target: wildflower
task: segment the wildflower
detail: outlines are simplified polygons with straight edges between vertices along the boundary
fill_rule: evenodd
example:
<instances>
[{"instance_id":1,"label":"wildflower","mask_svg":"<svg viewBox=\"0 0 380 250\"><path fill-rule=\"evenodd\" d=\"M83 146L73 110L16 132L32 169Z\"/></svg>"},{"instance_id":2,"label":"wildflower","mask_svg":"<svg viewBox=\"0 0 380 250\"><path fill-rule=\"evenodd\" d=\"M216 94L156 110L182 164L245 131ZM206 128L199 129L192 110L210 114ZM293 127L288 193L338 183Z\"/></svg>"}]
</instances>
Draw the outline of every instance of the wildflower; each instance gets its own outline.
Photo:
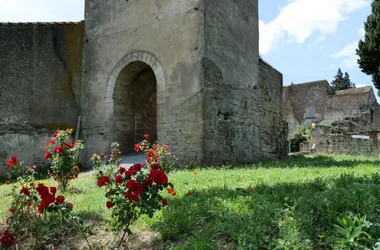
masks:
<instances>
[{"instance_id":1,"label":"wildflower","mask_svg":"<svg viewBox=\"0 0 380 250\"><path fill-rule=\"evenodd\" d=\"M193 195L193 192L192 191L188 191L187 195L189 196Z\"/></svg>"},{"instance_id":2,"label":"wildflower","mask_svg":"<svg viewBox=\"0 0 380 250\"><path fill-rule=\"evenodd\" d=\"M194 176L198 175L197 174L197 172L193 172Z\"/></svg>"},{"instance_id":3,"label":"wildflower","mask_svg":"<svg viewBox=\"0 0 380 250\"><path fill-rule=\"evenodd\" d=\"M168 187L167 190L167 191L170 195L174 190L173 188Z\"/></svg>"},{"instance_id":4,"label":"wildflower","mask_svg":"<svg viewBox=\"0 0 380 250\"><path fill-rule=\"evenodd\" d=\"M9 179L8 181L7 179L5 182L6 185L9 185L10 183Z\"/></svg>"},{"instance_id":5,"label":"wildflower","mask_svg":"<svg viewBox=\"0 0 380 250\"><path fill-rule=\"evenodd\" d=\"M148 139L149 135L150 134L144 134L143 137L144 135L144 139Z\"/></svg>"}]
</instances>

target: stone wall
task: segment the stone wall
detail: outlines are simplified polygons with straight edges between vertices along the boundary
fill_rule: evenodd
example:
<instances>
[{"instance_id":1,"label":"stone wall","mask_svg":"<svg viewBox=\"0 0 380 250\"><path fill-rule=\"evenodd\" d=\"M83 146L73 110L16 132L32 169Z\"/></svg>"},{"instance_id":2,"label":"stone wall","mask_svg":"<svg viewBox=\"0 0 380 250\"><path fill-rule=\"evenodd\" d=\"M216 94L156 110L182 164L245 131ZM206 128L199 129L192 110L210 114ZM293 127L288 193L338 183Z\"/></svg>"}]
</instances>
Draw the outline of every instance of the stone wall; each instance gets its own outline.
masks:
<instances>
[{"instance_id":1,"label":"stone wall","mask_svg":"<svg viewBox=\"0 0 380 250\"><path fill-rule=\"evenodd\" d=\"M264 61L260 59L259 62L259 84L258 103L259 109L256 117L261 118L257 122L257 126L261 127L261 132L260 137L263 148L263 157L275 159L287 155L288 147L287 142L288 128L288 124L284 118L284 108L282 105L282 101L283 77L281 73Z\"/></svg>"},{"instance_id":2,"label":"stone wall","mask_svg":"<svg viewBox=\"0 0 380 250\"><path fill-rule=\"evenodd\" d=\"M6 24L0 24L0 155L0 166L12 155L16 155L28 164L38 163L42 162L44 142L53 130L60 128L75 128L80 106L82 44L83 36L83 23L34 24L30 23Z\"/></svg>"},{"instance_id":3,"label":"stone wall","mask_svg":"<svg viewBox=\"0 0 380 250\"><path fill-rule=\"evenodd\" d=\"M155 75L157 87L157 135L159 143L167 143L183 162L202 164L229 162L233 163L258 161L269 158L276 158L284 151L280 134L286 126L282 120L280 106L282 82L282 75L268 65L264 66L259 82L258 25L258 2L249 0L190 0L184 1L164 0L160 1L142 0L127 1L123 0L106 1L86 0L86 7L83 88L82 95L83 131L86 142L88 158L93 152L104 152L112 141L123 140L121 134L134 134L133 130L122 130L116 125L118 105L114 99L123 96L128 99L128 92L119 87L122 83L120 75L124 70L140 74L132 69L132 63L142 62L150 66ZM133 129L137 114L135 114L122 122ZM125 141L130 142L131 135Z\"/></svg>"},{"instance_id":4,"label":"stone wall","mask_svg":"<svg viewBox=\"0 0 380 250\"><path fill-rule=\"evenodd\" d=\"M85 116L83 122L83 131L87 148L87 159L93 152L104 152L112 141L123 139L116 134L114 111L114 96L116 88L121 83L117 80L123 69L130 69L131 63L137 61L145 63L153 70L157 83L157 136L159 142L169 144L171 150L177 152L180 159L186 163L201 162L204 158L204 149L203 80L202 57L204 49L203 28L203 1L199 0L175 1L171 0L159 1L143 0L133 1L117 0L109 1L87 0L85 17L84 74L82 102L82 111ZM136 119L130 118L126 123L134 123Z\"/></svg>"},{"instance_id":5,"label":"stone wall","mask_svg":"<svg viewBox=\"0 0 380 250\"><path fill-rule=\"evenodd\" d=\"M371 131L353 132L342 134L335 134L331 133L331 129L327 127L318 126L312 131L312 136L311 145L315 144L315 148L318 153L340 154L359 155L363 155L379 157L380 155L380 131ZM369 136L369 139L352 138L353 135L360 135Z\"/></svg>"},{"instance_id":6,"label":"stone wall","mask_svg":"<svg viewBox=\"0 0 380 250\"><path fill-rule=\"evenodd\" d=\"M278 158L283 150L280 137L275 139L279 132L284 132L280 109L282 86L282 75L261 60L259 65L258 42L258 1L246 1L226 0L222 2L218 0L206 0L205 5L205 56L204 61L205 75L205 154L209 163L242 163L259 161L270 158Z\"/></svg>"},{"instance_id":7,"label":"stone wall","mask_svg":"<svg viewBox=\"0 0 380 250\"><path fill-rule=\"evenodd\" d=\"M341 120L346 117L349 117L361 112L369 111L373 103L376 103L376 99L373 99L374 95L372 90L369 92L359 94L333 95L326 99L325 120L330 121L337 121Z\"/></svg>"}]
</instances>

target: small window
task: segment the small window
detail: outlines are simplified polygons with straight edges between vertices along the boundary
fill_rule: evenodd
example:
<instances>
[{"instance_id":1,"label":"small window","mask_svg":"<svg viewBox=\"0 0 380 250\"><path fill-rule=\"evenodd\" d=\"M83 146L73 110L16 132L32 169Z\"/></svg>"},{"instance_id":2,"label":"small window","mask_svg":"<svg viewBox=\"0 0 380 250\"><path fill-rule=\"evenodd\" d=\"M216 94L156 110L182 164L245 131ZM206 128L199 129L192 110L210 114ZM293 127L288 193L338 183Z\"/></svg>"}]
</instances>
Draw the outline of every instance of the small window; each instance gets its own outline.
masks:
<instances>
[{"instance_id":1,"label":"small window","mask_svg":"<svg viewBox=\"0 0 380 250\"><path fill-rule=\"evenodd\" d=\"M307 107L307 118L314 118L315 116L315 109L313 107L309 107L308 109Z\"/></svg>"}]
</instances>

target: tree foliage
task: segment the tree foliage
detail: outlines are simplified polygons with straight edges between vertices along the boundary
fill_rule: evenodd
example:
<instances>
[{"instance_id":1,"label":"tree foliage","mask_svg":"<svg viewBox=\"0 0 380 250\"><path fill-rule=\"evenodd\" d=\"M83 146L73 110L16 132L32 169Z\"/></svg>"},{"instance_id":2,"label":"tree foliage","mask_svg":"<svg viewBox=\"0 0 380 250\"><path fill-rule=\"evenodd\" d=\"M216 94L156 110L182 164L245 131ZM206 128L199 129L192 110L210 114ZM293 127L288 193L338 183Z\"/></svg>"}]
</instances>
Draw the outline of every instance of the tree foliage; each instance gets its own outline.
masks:
<instances>
[{"instance_id":1,"label":"tree foliage","mask_svg":"<svg viewBox=\"0 0 380 250\"><path fill-rule=\"evenodd\" d=\"M312 127L311 123L307 123L305 124L304 124L297 126L296 130L292 133L289 139L290 139L291 145L291 151L294 152L298 152L300 149L300 143L306 142L306 141L310 140L312 131Z\"/></svg>"},{"instance_id":2,"label":"tree foliage","mask_svg":"<svg viewBox=\"0 0 380 250\"><path fill-rule=\"evenodd\" d=\"M331 85L334 91L342 90L351 88L355 88L355 84L351 82L349 74L346 72L343 74L340 68L339 68L336 75L335 75L334 79L331 83Z\"/></svg>"},{"instance_id":3,"label":"tree foliage","mask_svg":"<svg viewBox=\"0 0 380 250\"><path fill-rule=\"evenodd\" d=\"M376 88L380 89L380 46L379 48L380 40L380 0L374 0L372 3L372 12L367 18L367 20L364 24L365 34L364 41L360 39L357 51L357 55L359 56L358 63L362 71L368 75L371 75L373 83L376 87Z\"/></svg>"}]
</instances>

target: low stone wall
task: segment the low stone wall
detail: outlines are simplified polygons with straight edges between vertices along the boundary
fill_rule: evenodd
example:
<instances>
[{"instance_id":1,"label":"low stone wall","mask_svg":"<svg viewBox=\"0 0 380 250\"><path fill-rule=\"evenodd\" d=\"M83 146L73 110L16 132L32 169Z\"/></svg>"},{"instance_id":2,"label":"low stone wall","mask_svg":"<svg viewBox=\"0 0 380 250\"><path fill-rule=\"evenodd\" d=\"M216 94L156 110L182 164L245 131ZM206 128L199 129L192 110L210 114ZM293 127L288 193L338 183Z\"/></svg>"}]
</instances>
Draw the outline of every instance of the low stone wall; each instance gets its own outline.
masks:
<instances>
[{"instance_id":1,"label":"low stone wall","mask_svg":"<svg viewBox=\"0 0 380 250\"><path fill-rule=\"evenodd\" d=\"M316 152L320 153L337 154L360 155L374 156L376 157L380 156L380 131L375 131L353 132L342 134L332 134L328 132L330 128L318 127L312 131L313 133L311 143L311 145L315 144ZM370 139L353 138L354 135L368 136Z\"/></svg>"}]
</instances>

